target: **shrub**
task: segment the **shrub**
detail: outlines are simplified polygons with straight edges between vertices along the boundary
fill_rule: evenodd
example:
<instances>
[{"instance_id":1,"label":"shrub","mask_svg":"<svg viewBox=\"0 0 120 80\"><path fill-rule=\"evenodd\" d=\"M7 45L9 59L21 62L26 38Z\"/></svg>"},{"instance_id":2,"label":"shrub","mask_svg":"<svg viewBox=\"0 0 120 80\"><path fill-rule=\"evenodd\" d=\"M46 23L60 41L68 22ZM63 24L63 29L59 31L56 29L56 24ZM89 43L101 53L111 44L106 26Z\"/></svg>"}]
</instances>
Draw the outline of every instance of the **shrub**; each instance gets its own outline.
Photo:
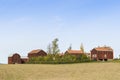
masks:
<instances>
[{"instance_id":1,"label":"shrub","mask_svg":"<svg viewBox=\"0 0 120 80\"><path fill-rule=\"evenodd\" d=\"M86 55L83 54L75 56L77 55L74 55L66 54L62 56L61 56L58 54L55 55L51 54L46 55L48 56L41 57L43 56L30 58L28 63L37 64L60 64L73 63L85 62L89 62L90 61L90 57L89 59Z\"/></svg>"}]
</instances>

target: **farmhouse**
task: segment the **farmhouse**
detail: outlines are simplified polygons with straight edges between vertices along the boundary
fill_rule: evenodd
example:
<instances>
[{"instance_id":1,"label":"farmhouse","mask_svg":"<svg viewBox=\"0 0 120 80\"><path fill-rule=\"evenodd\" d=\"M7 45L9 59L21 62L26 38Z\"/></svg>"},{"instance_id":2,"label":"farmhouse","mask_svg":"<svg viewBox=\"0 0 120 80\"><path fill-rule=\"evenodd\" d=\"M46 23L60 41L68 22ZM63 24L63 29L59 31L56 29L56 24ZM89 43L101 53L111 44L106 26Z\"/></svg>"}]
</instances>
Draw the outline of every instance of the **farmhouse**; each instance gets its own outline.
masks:
<instances>
[{"instance_id":1,"label":"farmhouse","mask_svg":"<svg viewBox=\"0 0 120 80\"><path fill-rule=\"evenodd\" d=\"M76 56L82 54L83 54L85 53L80 50L67 50L65 53L65 54L76 55Z\"/></svg>"},{"instance_id":2,"label":"farmhouse","mask_svg":"<svg viewBox=\"0 0 120 80\"><path fill-rule=\"evenodd\" d=\"M42 56L46 56L48 54L46 52L40 49L36 49L38 50L32 50L32 51L28 53L28 56L29 58L34 57Z\"/></svg>"},{"instance_id":3,"label":"farmhouse","mask_svg":"<svg viewBox=\"0 0 120 80\"><path fill-rule=\"evenodd\" d=\"M110 59L113 59L113 49L111 47L107 47L106 46L102 47L98 47L91 50L91 59L94 60L101 60L101 61L105 60L106 61Z\"/></svg>"}]
</instances>

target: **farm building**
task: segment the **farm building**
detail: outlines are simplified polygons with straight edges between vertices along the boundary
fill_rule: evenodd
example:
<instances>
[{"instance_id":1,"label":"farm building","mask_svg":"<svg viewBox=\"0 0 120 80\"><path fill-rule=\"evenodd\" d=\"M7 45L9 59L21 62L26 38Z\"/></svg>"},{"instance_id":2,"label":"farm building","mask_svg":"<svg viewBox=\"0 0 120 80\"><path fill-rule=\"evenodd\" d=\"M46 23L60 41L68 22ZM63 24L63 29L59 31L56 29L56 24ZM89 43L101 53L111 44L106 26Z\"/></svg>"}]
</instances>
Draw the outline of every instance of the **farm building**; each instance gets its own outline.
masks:
<instances>
[{"instance_id":1,"label":"farm building","mask_svg":"<svg viewBox=\"0 0 120 80\"><path fill-rule=\"evenodd\" d=\"M28 60L28 57L21 57L21 63L23 64L27 62L28 62L29 58Z\"/></svg>"},{"instance_id":2,"label":"farm building","mask_svg":"<svg viewBox=\"0 0 120 80\"><path fill-rule=\"evenodd\" d=\"M107 47L106 46L102 47L98 47L91 50L91 59L94 60L99 60L104 61L102 60L106 61L110 59L113 59L113 49L111 47Z\"/></svg>"},{"instance_id":3,"label":"farm building","mask_svg":"<svg viewBox=\"0 0 120 80\"><path fill-rule=\"evenodd\" d=\"M47 56L47 53L44 51L40 49L36 49L38 50L32 50L32 51L28 53L28 56L29 58L34 57L43 56Z\"/></svg>"},{"instance_id":4,"label":"farm building","mask_svg":"<svg viewBox=\"0 0 120 80\"><path fill-rule=\"evenodd\" d=\"M83 54L85 53L80 50L67 50L65 53L65 54L76 55L76 56L82 54Z\"/></svg>"},{"instance_id":5,"label":"farm building","mask_svg":"<svg viewBox=\"0 0 120 80\"><path fill-rule=\"evenodd\" d=\"M8 64L22 64L28 61L28 58L26 57L22 58L24 57L22 57L17 53L13 54L11 54L8 58Z\"/></svg>"},{"instance_id":6,"label":"farm building","mask_svg":"<svg viewBox=\"0 0 120 80\"><path fill-rule=\"evenodd\" d=\"M28 57L22 57L17 53L13 54L8 57L8 64L21 64L25 63L29 61L29 58L34 57L42 56L46 56L47 54L47 53L40 49L36 49L38 50L32 50L32 51L28 53Z\"/></svg>"},{"instance_id":7,"label":"farm building","mask_svg":"<svg viewBox=\"0 0 120 80\"><path fill-rule=\"evenodd\" d=\"M17 53L13 54L8 57L8 64L21 64L21 56Z\"/></svg>"}]
</instances>

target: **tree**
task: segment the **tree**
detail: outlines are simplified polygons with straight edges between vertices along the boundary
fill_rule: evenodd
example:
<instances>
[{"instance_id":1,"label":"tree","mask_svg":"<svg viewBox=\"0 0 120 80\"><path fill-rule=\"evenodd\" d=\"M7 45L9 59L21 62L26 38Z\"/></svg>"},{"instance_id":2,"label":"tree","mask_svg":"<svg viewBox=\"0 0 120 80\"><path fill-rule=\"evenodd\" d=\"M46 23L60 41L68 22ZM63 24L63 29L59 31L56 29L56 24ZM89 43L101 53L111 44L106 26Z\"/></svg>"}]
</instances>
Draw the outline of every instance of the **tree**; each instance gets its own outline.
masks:
<instances>
[{"instance_id":1,"label":"tree","mask_svg":"<svg viewBox=\"0 0 120 80\"><path fill-rule=\"evenodd\" d=\"M72 48L72 46L71 43L68 49L69 50L73 49Z\"/></svg>"},{"instance_id":2,"label":"tree","mask_svg":"<svg viewBox=\"0 0 120 80\"><path fill-rule=\"evenodd\" d=\"M81 44L80 49L84 54L84 48L82 43Z\"/></svg>"},{"instance_id":3,"label":"tree","mask_svg":"<svg viewBox=\"0 0 120 80\"><path fill-rule=\"evenodd\" d=\"M49 44L47 48L47 53L49 54L53 53L52 52L51 44Z\"/></svg>"},{"instance_id":4,"label":"tree","mask_svg":"<svg viewBox=\"0 0 120 80\"><path fill-rule=\"evenodd\" d=\"M57 54L60 52L57 42L58 42L58 39L56 37L52 42L52 54L56 55Z\"/></svg>"}]
</instances>

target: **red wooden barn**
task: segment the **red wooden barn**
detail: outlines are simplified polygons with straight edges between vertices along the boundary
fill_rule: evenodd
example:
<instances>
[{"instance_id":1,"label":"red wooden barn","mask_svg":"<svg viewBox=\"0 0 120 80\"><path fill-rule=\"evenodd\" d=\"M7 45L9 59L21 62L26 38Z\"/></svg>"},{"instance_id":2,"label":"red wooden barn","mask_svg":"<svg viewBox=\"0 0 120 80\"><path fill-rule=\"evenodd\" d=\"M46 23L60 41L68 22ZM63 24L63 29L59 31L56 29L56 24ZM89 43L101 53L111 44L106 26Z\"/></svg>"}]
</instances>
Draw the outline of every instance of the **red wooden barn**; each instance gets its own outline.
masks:
<instances>
[{"instance_id":1,"label":"red wooden barn","mask_svg":"<svg viewBox=\"0 0 120 80\"><path fill-rule=\"evenodd\" d=\"M21 56L17 53L13 54L8 57L8 64L21 64Z\"/></svg>"},{"instance_id":2,"label":"red wooden barn","mask_svg":"<svg viewBox=\"0 0 120 80\"><path fill-rule=\"evenodd\" d=\"M65 54L76 55L85 54L80 50L67 50L65 53Z\"/></svg>"},{"instance_id":3,"label":"red wooden barn","mask_svg":"<svg viewBox=\"0 0 120 80\"><path fill-rule=\"evenodd\" d=\"M28 53L28 56L29 58L34 57L42 56L46 56L48 54L46 52L40 49L36 49L38 50L32 50L32 51Z\"/></svg>"},{"instance_id":4,"label":"red wooden barn","mask_svg":"<svg viewBox=\"0 0 120 80\"><path fill-rule=\"evenodd\" d=\"M8 64L22 64L27 62L28 60L28 58L26 57L22 57L17 53L13 54L11 54L8 58Z\"/></svg>"},{"instance_id":5,"label":"red wooden barn","mask_svg":"<svg viewBox=\"0 0 120 80\"><path fill-rule=\"evenodd\" d=\"M94 60L101 60L101 61L105 60L106 61L110 59L113 59L113 49L110 47L105 47L107 46L103 47L98 47L91 50L91 59Z\"/></svg>"}]
</instances>

